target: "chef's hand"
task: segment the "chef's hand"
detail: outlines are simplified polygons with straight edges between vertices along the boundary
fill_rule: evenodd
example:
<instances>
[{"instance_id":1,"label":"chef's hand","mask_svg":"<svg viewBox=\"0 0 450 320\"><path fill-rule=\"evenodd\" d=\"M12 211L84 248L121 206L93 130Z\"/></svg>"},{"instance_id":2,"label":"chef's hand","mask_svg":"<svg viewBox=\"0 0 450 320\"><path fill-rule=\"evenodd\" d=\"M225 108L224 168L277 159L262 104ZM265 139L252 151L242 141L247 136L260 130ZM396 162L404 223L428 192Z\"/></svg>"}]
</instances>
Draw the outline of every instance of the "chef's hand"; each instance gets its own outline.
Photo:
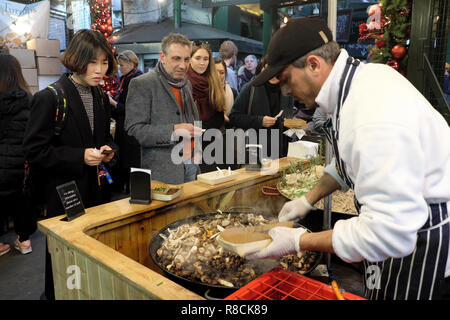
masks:
<instances>
[{"instance_id":1,"label":"chef's hand","mask_svg":"<svg viewBox=\"0 0 450 320\"><path fill-rule=\"evenodd\" d=\"M272 237L272 241L270 245L255 253L246 256L248 260L267 258L276 259L296 252L300 252L300 239L301 235L308 231L302 227L296 228L280 227L276 227L269 230L268 234Z\"/></svg>"},{"instance_id":2,"label":"chef's hand","mask_svg":"<svg viewBox=\"0 0 450 320\"><path fill-rule=\"evenodd\" d=\"M280 222L293 220L297 218L302 219L306 216L309 211L313 209L313 208L308 202L305 196L302 196L301 198L285 203L280 212L278 218Z\"/></svg>"}]
</instances>

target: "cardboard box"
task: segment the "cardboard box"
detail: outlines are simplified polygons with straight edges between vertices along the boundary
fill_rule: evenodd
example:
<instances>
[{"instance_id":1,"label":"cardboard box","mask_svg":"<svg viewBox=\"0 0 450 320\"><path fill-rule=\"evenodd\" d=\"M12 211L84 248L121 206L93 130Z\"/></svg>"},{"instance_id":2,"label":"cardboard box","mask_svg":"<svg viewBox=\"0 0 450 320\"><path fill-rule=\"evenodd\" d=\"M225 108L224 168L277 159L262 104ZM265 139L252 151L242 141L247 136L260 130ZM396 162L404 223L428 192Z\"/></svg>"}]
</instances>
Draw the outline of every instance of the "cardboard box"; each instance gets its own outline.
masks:
<instances>
[{"instance_id":1,"label":"cardboard box","mask_svg":"<svg viewBox=\"0 0 450 320\"><path fill-rule=\"evenodd\" d=\"M37 61L38 73L40 75L60 75L62 71L61 68L62 65L59 59L60 58L52 57L37 57Z\"/></svg>"},{"instance_id":2,"label":"cardboard box","mask_svg":"<svg viewBox=\"0 0 450 320\"><path fill-rule=\"evenodd\" d=\"M27 49L35 50L37 58L38 57L59 57L60 55L60 41L56 39L47 39L35 38L37 39L32 39L26 42Z\"/></svg>"},{"instance_id":3,"label":"cardboard box","mask_svg":"<svg viewBox=\"0 0 450 320\"><path fill-rule=\"evenodd\" d=\"M33 50L23 49L9 49L9 54L12 55L17 58L22 68L28 68L33 69L31 68L36 68L35 53Z\"/></svg>"},{"instance_id":4,"label":"cardboard box","mask_svg":"<svg viewBox=\"0 0 450 320\"><path fill-rule=\"evenodd\" d=\"M22 73L25 79L25 80L29 86L37 87L38 85L38 77L37 70L36 68L32 69L28 69L22 68Z\"/></svg>"}]
</instances>

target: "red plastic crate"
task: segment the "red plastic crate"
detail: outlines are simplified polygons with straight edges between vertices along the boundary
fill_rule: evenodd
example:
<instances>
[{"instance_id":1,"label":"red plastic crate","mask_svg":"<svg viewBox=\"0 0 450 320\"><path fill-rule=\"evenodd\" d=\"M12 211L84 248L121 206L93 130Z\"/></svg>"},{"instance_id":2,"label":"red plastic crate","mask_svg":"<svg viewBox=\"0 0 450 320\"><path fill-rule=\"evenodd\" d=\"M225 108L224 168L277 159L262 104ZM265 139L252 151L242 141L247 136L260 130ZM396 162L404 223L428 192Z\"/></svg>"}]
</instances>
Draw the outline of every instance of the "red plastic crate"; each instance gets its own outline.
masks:
<instances>
[{"instance_id":1,"label":"red plastic crate","mask_svg":"<svg viewBox=\"0 0 450 320\"><path fill-rule=\"evenodd\" d=\"M331 286L291 271L285 270L281 267L277 267L272 270L262 275L237 291L225 298L225 300L338 300ZM343 292L344 299L351 300L367 300L351 293Z\"/></svg>"}]
</instances>

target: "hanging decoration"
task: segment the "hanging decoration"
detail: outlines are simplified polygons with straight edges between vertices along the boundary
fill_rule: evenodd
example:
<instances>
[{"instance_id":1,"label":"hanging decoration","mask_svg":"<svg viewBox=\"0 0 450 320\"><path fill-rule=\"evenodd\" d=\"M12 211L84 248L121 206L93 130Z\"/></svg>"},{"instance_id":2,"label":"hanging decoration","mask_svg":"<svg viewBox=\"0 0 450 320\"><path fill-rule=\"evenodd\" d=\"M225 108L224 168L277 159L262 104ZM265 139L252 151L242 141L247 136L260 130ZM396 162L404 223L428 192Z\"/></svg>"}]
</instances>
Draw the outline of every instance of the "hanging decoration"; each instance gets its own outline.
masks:
<instances>
[{"instance_id":1,"label":"hanging decoration","mask_svg":"<svg viewBox=\"0 0 450 320\"><path fill-rule=\"evenodd\" d=\"M370 62L387 64L404 75L406 74L408 55L408 50L410 33L412 0L380 0L379 3L371 6L367 10L369 17L366 23L362 23L359 27L359 31L360 37L357 42L373 39L375 44L369 47L369 58Z\"/></svg>"},{"instance_id":2,"label":"hanging decoration","mask_svg":"<svg viewBox=\"0 0 450 320\"><path fill-rule=\"evenodd\" d=\"M114 54L116 53L116 48L113 46L115 39L112 35L113 31L112 23L111 8L111 0L91 0L90 4L91 8L91 20L92 22L91 29L96 31L102 34L107 40L111 47ZM118 83L118 79L114 76L109 77L105 75L104 79L103 84L100 85L105 92L109 93L114 97L116 94L116 90Z\"/></svg>"}]
</instances>

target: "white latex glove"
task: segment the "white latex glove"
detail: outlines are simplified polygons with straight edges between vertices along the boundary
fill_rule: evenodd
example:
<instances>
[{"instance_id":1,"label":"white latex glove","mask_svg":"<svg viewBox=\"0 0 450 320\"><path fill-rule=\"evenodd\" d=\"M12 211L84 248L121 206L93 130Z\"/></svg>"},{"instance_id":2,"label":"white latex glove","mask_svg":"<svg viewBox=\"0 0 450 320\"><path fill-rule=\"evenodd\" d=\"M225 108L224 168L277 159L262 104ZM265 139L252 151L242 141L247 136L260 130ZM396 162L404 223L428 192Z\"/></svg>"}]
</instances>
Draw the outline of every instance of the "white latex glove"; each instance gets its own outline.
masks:
<instances>
[{"instance_id":1,"label":"white latex glove","mask_svg":"<svg viewBox=\"0 0 450 320\"><path fill-rule=\"evenodd\" d=\"M306 216L309 211L313 209L313 208L307 201L305 196L302 196L301 198L290 201L286 203L282 208L279 214L278 218L280 222L288 221L293 220L298 218L302 219Z\"/></svg>"},{"instance_id":2,"label":"white latex glove","mask_svg":"<svg viewBox=\"0 0 450 320\"><path fill-rule=\"evenodd\" d=\"M268 234L272 237L272 241L270 245L259 251L245 257L250 260L253 259L269 258L274 259L291 254L296 252L300 252L300 236L308 231L303 227L296 228L280 227L276 227L269 230Z\"/></svg>"}]
</instances>

